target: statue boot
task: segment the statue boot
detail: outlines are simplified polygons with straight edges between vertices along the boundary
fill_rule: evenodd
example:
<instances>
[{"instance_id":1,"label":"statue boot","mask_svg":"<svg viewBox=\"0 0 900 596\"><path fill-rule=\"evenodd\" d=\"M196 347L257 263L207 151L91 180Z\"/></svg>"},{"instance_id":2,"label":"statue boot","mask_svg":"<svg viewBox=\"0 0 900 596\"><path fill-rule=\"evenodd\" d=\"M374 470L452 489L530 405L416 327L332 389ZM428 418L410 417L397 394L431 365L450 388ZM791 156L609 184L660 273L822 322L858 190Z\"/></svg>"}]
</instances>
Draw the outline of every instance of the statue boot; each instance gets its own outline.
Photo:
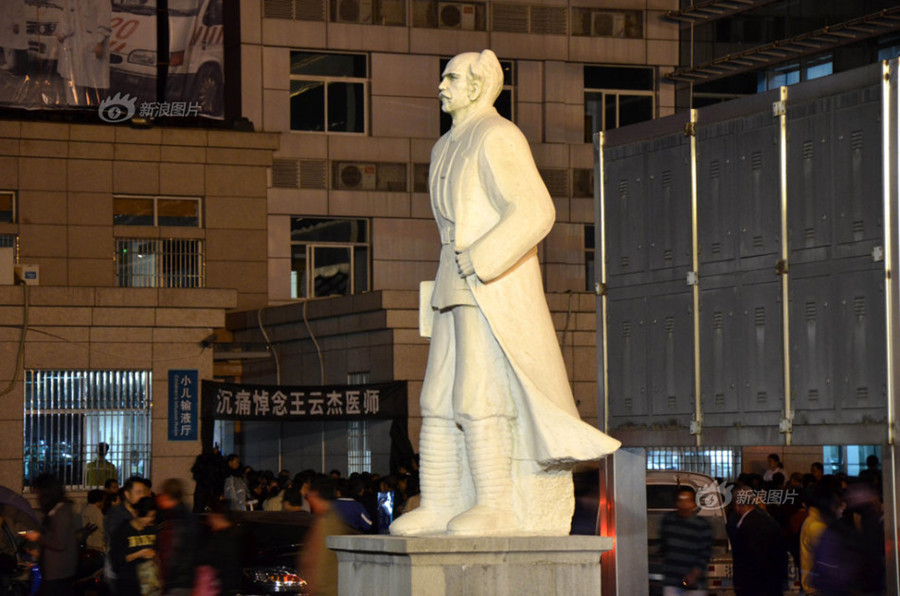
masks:
<instances>
[{"instance_id":1,"label":"statue boot","mask_svg":"<svg viewBox=\"0 0 900 596\"><path fill-rule=\"evenodd\" d=\"M511 507L513 497L512 476L512 436L509 420L501 416L467 423L465 430L467 450L475 488L476 506L452 519L448 525L449 534L464 536L512 535L519 529L519 522Z\"/></svg>"},{"instance_id":2,"label":"statue boot","mask_svg":"<svg viewBox=\"0 0 900 596\"><path fill-rule=\"evenodd\" d=\"M460 491L461 475L459 456L461 434L454 421L432 417L425 417L420 434L419 467L421 498L419 507L398 517L390 526L390 534L409 536L446 532L448 522L463 509L463 499Z\"/></svg>"}]
</instances>

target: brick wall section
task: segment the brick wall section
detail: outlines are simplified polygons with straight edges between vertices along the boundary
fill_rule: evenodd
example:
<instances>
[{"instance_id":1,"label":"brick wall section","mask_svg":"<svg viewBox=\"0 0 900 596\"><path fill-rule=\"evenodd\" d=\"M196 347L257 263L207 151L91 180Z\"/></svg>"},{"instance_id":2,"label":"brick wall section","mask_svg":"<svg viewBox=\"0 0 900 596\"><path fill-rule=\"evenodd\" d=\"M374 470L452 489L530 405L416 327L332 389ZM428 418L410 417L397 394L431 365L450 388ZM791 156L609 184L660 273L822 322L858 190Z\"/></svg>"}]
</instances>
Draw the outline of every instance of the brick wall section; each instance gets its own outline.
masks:
<instances>
[{"instance_id":1,"label":"brick wall section","mask_svg":"<svg viewBox=\"0 0 900 596\"><path fill-rule=\"evenodd\" d=\"M115 236L204 238L206 245L206 288L237 289L239 308L259 307L267 302L267 170L279 141L278 135L220 130L169 129L160 128L136 129L125 126L93 125L0 121L0 189L17 191L19 211L18 224L0 224L0 233L19 234L20 263L39 264L42 284L81 287L110 287L116 285L113 257ZM186 196L203 197L204 226L200 228L148 228L112 225L113 194Z\"/></svg>"},{"instance_id":2,"label":"brick wall section","mask_svg":"<svg viewBox=\"0 0 900 596\"><path fill-rule=\"evenodd\" d=\"M150 370L152 374L152 442L153 446L152 479L155 484L168 477L180 477L192 488L190 468L200 448L200 441L168 443L168 370L173 369L197 370L200 379L212 377L212 351L201 347L200 342L224 323L226 310L235 308L237 297L236 290L172 290L43 286L0 286L0 390L12 389L0 397L0 477L3 485L15 490L22 490L23 466L23 416L24 398L23 371L29 369L95 370L114 369ZM17 366L17 356L26 316L27 299L27 328L22 369Z\"/></svg>"}]
</instances>

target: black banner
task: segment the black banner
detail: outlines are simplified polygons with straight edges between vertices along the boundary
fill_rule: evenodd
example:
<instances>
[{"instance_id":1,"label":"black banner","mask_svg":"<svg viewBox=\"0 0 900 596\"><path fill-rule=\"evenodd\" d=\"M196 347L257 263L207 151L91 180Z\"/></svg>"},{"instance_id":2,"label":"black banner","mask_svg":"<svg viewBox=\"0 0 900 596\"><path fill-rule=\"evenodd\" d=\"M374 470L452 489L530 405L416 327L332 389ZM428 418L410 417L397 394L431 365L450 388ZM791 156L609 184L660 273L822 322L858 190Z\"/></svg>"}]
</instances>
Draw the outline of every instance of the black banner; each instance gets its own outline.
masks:
<instances>
[{"instance_id":1,"label":"black banner","mask_svg":"<svg viewBox=\"0 0 900 596\"><path fill-rule=\"evenodd\" d=\"M355 420L405 418L407 414L408 391L406 381L360 385L301 386L256 385L224 383L203 380L201 393L203 417L221 420L270 421Z\"/></svg>"}]
</instances>

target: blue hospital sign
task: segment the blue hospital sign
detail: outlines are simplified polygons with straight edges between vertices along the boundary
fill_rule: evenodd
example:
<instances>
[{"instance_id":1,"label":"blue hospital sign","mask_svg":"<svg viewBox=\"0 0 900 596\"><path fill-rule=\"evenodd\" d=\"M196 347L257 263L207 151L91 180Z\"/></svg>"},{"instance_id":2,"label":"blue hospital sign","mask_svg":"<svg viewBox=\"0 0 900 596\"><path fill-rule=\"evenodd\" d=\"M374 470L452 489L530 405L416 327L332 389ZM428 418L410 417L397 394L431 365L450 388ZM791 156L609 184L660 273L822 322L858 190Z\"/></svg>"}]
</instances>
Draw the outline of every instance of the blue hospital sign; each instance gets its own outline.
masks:
<instances>
[{"instance_id":1,"label":"blue hospital sign","mask_svg":"<svg viewBox=\"0 0 900 596\"><path fill-rule=\"evenodd\" d=\"M169 392L169 409L168 440L173 441L192 441L198 439L199 416L199 386L197 370L170 370L168 382Z\"/></svg>"}]
</instances>

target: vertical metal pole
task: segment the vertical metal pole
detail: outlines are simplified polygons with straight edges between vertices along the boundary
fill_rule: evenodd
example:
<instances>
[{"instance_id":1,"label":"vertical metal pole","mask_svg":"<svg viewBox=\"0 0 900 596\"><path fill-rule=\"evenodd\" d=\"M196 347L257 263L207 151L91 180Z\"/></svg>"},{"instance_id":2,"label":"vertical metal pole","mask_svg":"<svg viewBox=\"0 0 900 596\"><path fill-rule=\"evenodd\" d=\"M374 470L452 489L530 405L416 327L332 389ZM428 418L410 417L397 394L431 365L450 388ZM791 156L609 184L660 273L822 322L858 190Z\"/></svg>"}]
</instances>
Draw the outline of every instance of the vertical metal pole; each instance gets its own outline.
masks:
<instances>
[{"instance_id":1,"label":"vertical metal pole","mask_svg":"<svg viewBox=\"0 0 900 596\"><path fill-rule=\"evenodd\" d=\"M692 259L692 277L688 279L692 287L693 311L693 345L694 375L694 418L691 424L690 432L695 436L697 447L702 446L702 433L703 419L701 395L700 328L699 250L698 221L698 182L697 178L698 164L696 133L696 127L698 119L698 109L690 109L690 121L685 132L689 136L690 142L691 209Z\"/></svg>"},{"instance_id":2,"label":"vertical metal pole","mask_svg":"<svg viewBox=\"0 0 900 596\"><path fill-rule=\"evenodd\" d=\"M900 142L900 100L898 96L898 60L883 61L882 82L883 192L885 309L887 397L886 409L887 423L887 445L882 457L883 467L885 518L885 539L888 546L886 587L888 594L900 595L900 572L898 568L897 549L900 539L898 508L898 454L896 448L896 401L898 394L896 388L895 361L896 353L894 347L900 336L894 311L897 303L898 285L893 276L893 256L897 247L897 227L893 218L897 216L898 194L898 176L900 172L900 152L897 147Z\"/></svg>"},{"instance_id":3,"label":"vertical metal pole","mask_svg":"<svg viewBox=\"0 0 900 596\"><path fill-rule=\"evenodd\" d=\"M788 203L787 178L788 174L787 155L787 127L786 104L788 96L788 87L783 85L780 89L780 106L778 111L780 134L780 211L781 261L778 269L781 274L782 296L782 316L784 403L783 417L779 429L784 435L785 445L792 445L792 425L793 415L791 395L790 352L789 264Z\"/></svg>"},{"instance_id":4,"label":"vertical metal pole","mask_svg":"<svg viewBox=\"0 0 900 596\"><path fill-rule=\"evenodd\" d=\"M595 158L594 176L595 212L595 272L599 272L595 286L595 294L599 297L600 303L598 326L600 335L598 359L599 369L599 377L602 420L598 420L598 426L604 433L609 433L609 381L608 358L608 307L607 290L606 240L605 225L605 166L604 162L605 132L599 132L594 136Z\"/></svg>"}]
</instances>

